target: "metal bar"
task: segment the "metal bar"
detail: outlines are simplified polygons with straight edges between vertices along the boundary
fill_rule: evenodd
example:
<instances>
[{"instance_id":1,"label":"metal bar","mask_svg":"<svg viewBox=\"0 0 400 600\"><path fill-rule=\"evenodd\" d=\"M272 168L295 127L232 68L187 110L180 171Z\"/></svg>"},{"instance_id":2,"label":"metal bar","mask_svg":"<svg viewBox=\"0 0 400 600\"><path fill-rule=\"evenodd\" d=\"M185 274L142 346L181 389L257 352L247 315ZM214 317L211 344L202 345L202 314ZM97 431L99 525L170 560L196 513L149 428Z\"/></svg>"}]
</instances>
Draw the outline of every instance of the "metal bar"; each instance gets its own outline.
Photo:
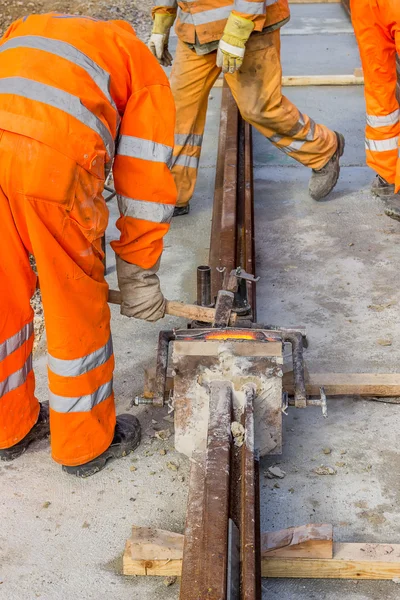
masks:
<instances>
[{"instance_id":1,"label":"metal bar","mask_svg":"<svg viewBox=\"0 0 400 600\"><path fill-rule=\"evenodd\" d=\"M205 457L197 455L192 465L188 506L185 533L185 540L180 600L226 600L227 592L229 487L230 475L230 463L232 395L231 383L226 381L215 381L210 384L210 400L207 448Z\"/></svg>"},{"instance_id":2,"label":"metal bar","mask_svg":"<svg viewBox=\"0 0 400 600\"><path fill-rule=\"evenodd\" d=\"M254 200L253 177L252 129L250 123L245 123L244 131L245 139L245 148L244 165L245 177L244 202L245 210L244 233L245 259L244 264L240 265L249 273L256 276L255 253L255 238L254 215ZM257 317L256 304L256 285L247 281L248 292L248 296L251 307L251 312L252 320L256 321Z\"/></svg>"},{"instance_id":3,"label":"metal bar","mask_svg":"<svg viewBox=\"0 0 400 600\"><path fill-rule=\"evenodd\" d=\"M197 305L202 306L211 307L211 268L208 266L199 266L197 269Z\"/></svg>"},{"instance_id":4,"label":"metal bar","mask_svg":"<svg viewBox=\"0 0 400 600\"><path fill-rule=\"evenodd\" d=\"M210 384L210 409L207 450L207 466L205 487L204 522L205 587L195 599L220 600L225 600L227 588L228 542L230 467L232 396L232 387L230 382L224 381L215 381Z\"/></svg>"},{"instance_id":5,"label":"metal bar","mask_svg":"<svg viewBox=\"0 0 400 600\"><path fill-rule=\"evenodd\" d=\"M159 336L156 369L155 388L155 392L153 400L153 405L162 407L164 404L164 396L166 387L168 360L169 344L175 337L175 331L160 331Z\"/></svg>"},{"instance_id":6,"label":"metal bar","mask_svg":"<svg viewBox=\"0 0 400 600\"><path fill-rule=\"evenodd\" d=\"M222 286L224 273L216 269L225 269L229 274L235 266L236 252L236 233L237 175L238 133L238 121L239 115L237 107L229 88L225 81L222 94L219 140L216 174L209 261L212 272L211 292L213 300Z\"/></svg>"},{"instance_id":7,"label":"metal bar","mask_svg":"<svg viewBox=\"0 0 400 600\"><path fill-rule=\"evenodd\" d=\"M181 586L180 587L180 600L197 600L200 596L196 594L203 584L203 579L204 569L203 560L204 505L206 452L198 452L193 455L191 459L191 467L189 483L189 495L188 500L184 543Z\"/></svg>"},{"instance_id":8,"label":"metal bar","mask_svg":"<svg viewBox=\"0 0 400 600\"><path fill-rule=\"evenodd\" d=\"M257 542L259 535L256 531L257 517L256 511L257 505L257 489L254 447L254 400L255 390L253 386L247 386L245 390L245 404L243 418L243 425L245 429L245 442L242 447L241 476L241 525L240 529L241 535L241 600L261 600L257 578L260 568L257 562L260 558Z\"/></svg>"}]
</instances>

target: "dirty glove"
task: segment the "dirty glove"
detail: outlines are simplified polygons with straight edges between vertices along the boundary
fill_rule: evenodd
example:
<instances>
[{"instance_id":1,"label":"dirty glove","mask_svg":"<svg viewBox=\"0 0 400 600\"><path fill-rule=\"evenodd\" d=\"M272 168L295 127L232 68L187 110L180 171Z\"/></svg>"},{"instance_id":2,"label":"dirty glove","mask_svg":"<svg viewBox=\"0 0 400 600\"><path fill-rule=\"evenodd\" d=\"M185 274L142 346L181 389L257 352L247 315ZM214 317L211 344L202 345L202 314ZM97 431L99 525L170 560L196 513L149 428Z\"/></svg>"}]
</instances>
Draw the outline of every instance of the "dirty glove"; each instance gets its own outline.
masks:
<instances>
[{"instance_id":1,"label":"dirty glove","mask_svg":"<svg viewBox=\"0 0 400 600\"><path fill-rule=\"evenodd\" d=\"M175 20L175 15L155 13L154 17L153 26L148 46L150 50L160 63L162 65L166 67L172 65L172 56L169 51L168 46L170 30Z\"/></svg>"},{"instance_id":2,"label":"dirty glove","mask_svg":"<svg viewBox=\"0 0 400 600\"><path fill-rule=\"evenodd\" d=\"M245 46L254 28L254 22L239 16L231 12L226 24L223 35L218 45L217 58L217 66L222 68L223 73L233 73L239 69L242 65L245 52Z\"/></svg>"},{"instance_id":3,"label":"dirty glove","mask_svg":"<svg viewBox=\"0 0 400 600\"><path fill-rule=\"evenodd\" d=\"M122 315L141 319L152 322L159 320L165 315L165 300L160 288L160 282L157 273L159 267L160 259L152 269L145 269L127 262L117 256L116 259L118 283L122 298L121 309L120 311Z\"/></svg>"}]
</instances>

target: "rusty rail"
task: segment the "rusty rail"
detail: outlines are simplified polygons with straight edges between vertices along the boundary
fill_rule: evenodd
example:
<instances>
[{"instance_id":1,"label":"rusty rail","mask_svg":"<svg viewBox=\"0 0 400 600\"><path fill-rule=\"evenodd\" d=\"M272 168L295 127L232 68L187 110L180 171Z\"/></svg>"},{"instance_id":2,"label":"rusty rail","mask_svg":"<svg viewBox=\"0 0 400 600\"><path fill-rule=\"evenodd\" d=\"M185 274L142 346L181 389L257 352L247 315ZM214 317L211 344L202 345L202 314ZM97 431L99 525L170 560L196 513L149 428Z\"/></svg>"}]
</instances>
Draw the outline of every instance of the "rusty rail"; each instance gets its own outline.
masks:
<instances>
[{"instance_id":1,"label":"rusty rail","mask_svg":"<svg viewBox=\"0 0 400 600\"><path fill-rule=\"evenodd\" d=\"M207 451L193 456L189 488L180 600L261 600L261 568L259 518L259 474L258 461L254 454L254 390L250 385L246 392L246 401L242 421L246 434L246 443L240 448L233 446L230 433L233 416L230 383L214 382L210 390L210 412ZM251 275L255 275L253 186L252 144L251 126L243 121L230 91L225 82L222 92L221 115L209 261L211 269L211 302L215 302L218 292L227 287L228 277L237 266ZM234 300L234 310L249 323L256 320L256 296L254 283L241 279ZM204 266L198 276L198 303L209 303L208 282L203 280L209 275ZM201 330L195 330L187 338L201 335Z\"/></svg>"},{"instance_id":2,"label":"rusty rail","mask_svg":"<svg viewBox=\"0 0 400 600\"><path fill-rule=\"evenodd\" d=\"M211 269L211 295L214 300L219 290L223 288L224 276L229 274L234 268L240 267L248 273L255 275L253 191L252 148L251 126L243 121L228 86L225 81L222 92L221 115L218 152L212 222L209 262ZM235 310L240 314L246 315L247 319L256 320L255 285L243 280L235 297Z\"/></svg>"}]
</instances>

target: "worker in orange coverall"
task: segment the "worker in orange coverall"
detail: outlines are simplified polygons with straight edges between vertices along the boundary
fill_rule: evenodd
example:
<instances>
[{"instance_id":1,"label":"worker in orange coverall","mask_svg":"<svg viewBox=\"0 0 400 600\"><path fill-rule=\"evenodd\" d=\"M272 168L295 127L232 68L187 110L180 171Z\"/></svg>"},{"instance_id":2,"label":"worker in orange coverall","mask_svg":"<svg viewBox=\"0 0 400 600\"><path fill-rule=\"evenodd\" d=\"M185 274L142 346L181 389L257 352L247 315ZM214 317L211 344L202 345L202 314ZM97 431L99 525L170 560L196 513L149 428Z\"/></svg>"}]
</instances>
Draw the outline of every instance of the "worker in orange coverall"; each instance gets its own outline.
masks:
<instances>
[{"instance_id":1,"label":"worker in orange coverall","mask_svg":"<svg viewBox=\"0 0 400 600\"><path fill-rule=\"evenodd\" d=\"M171 85L177 109L173 171L178 192L175 216L187 214L195 186L210 90L222 70L243 117L286 154L313 170L308 190L312 198L320 200L328 195L336 184L339 176L339 159L344 150L344 137L318 124L297 109L281 92L280 29L290 19L288 0L193 0L155 0L152 14L154 21L149 47L163 65L171 64L172 58L168 50L169 32L175 21L178 44L171 76Z\"/></svg>"},{"instance_id":2,"label":"worker in orange coverall","mask_svg":"<svg viewBox=\"0 0 400 600\"><path fill-rule=\"evenodd\" d=\"M117 223L121 238L111 244L117 256L117 274L122 297L121 314L154 322L164 316L165 302L156 273L176 199L176 190L169 165L172 156L175 109L167 78L149 50L137 39L131 25L122 21L106 22L54 13L26 17L12 24L0 42L0 459L11 460L22 454L32 441L48 436L50 420L52 456L67 472L84 478L103 468L108 460L130 453L140 442L140 424L133 415L116 416L113 389L114 362L101 239L108 223L108 211L102 195L105 178L112 165L120 213ZM30 253L35 257L43 300L48 349L49 406L37 401L32 367L33 311L29 303L38 282L29 262Z\"/></svg>"},{"instance_id":3,"label":"worker in orange coverall","mask_svg":"<svg viewBox=\"0 0 400 600\"><path fill-rule=\"evenodd\" d=\"M396 57L400 50L400 4L398 0L355 0L351 2L352 20L359 47L364 75L367 117L366 136L366 153L367 163L377 174L371 188L374 195L378 196L386 202L386 215L400 221L400 197L398 193L400 188L399 137L400 133L399 104L396 94L397 77L396 64Z\"/></svg>"}]
</instances>

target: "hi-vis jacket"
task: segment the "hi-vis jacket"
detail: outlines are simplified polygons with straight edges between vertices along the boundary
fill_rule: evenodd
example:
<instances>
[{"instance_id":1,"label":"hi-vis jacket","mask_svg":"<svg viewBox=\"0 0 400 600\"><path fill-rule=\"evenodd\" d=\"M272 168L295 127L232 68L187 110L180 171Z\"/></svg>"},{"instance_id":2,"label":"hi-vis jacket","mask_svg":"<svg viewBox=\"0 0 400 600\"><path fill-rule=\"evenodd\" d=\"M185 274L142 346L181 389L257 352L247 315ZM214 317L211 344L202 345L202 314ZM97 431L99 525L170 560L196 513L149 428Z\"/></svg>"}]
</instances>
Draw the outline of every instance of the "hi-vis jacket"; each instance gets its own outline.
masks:
<instances>
[{"instance_id":1,"label":"hi-vis jacket","mask_svg":"<svg viewBox=\"0 0 400 600\"><path fill-rule=\"evenodd\" d=\"M193 45L197 40L202 44L221 39L227 19L231 12L255 22L254 30L259 31L277 24L287 19L290 15L288 0L164 0L163 5L154 0L153 13L170 14L177 14L176 27L176 33L181 40Z\"/></svg>"},{"instance_id":2,"label":"hi-vis jacket","mask_svg":"<svg viewBox=\"0 0 400 600\"><path fill-rule=\"evenodd\" d=\"M113 243L113 249L126 261L148 269L155 264L162 253L162 239L168 229L176 198L176 189L169 167L172 154L175 109L167 78L145 46L139 42L128 23L121 21L104 22L88 18L51 13L26 17L13 23L0 40L0 55L7 60L0 60L0 129L35 139L68 156L90 173L102 180L114 160L113 172L121 216L117 224L121 232L120 240Z\"/></svg>"}]
</instances>

